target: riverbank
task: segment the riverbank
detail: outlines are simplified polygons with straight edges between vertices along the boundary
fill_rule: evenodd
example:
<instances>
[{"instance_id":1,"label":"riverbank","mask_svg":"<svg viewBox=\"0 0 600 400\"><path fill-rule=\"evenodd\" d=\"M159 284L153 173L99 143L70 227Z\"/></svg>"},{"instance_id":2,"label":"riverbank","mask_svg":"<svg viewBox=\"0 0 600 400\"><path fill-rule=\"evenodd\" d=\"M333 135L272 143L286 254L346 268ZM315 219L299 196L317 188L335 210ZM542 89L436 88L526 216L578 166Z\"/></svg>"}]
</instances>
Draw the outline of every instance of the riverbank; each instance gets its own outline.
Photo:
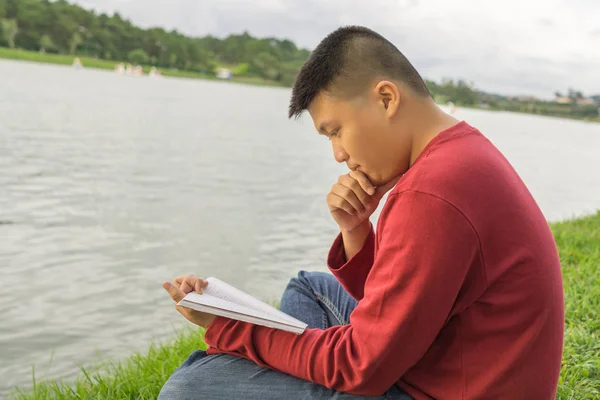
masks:
<instances>
[{"instance_id":1,"label":"riverbank","mask_svg":"<svg viewBox=\"0 0 600 400\"><path fill-rule=\"evenodd\" d=\"M570 399L589 400L600 398L600 211L595 215L551 225L558 246L563 268L566 310L565 349L557 399L564 400ZM174 370L194 349L204 349L202 330L189 329L179 333L177 337L169 342L152 344L145 354L137 353L120 362L101 366L96 369L82 370L81 377L74 382L36 382L34 377L33 389L15 392L12 398L25 400L34 399L95 399L104 398L119 399L124 398L155 399L163 384Z\"/></svg>"},{"instance_id":2,"label":"riverbank","mask_svg":"<svg viewBox=\"0 0 600 400\"><path fill-rule=\"evenodd\" d=\"M32 62L62 65L72 65L75 57L71 55L63 55L47 53L42 53L19 49L12 49L4 47L0 47L0 59L5 59ZM197 72L164 68L156 69L164 76L184 78L215 80L223 81L212 74L202 74ZM116 66L121 63L126 63L121 61L106 60L80 56L79 58L83 67L88 68L111 70L115 70ZM269 81L259 77L247 76L233 76L228 82L266 86L281 86L278 82ZM144 74L148 74L153 66L142 66Z\"/></svg>"},{"instance_id":3,"label":"riverbank","mask_svg":"<svg viewBox=\"0 0 600 400\"><path fill-rule=\"evenodd\" d=\"M56 64L61 65L72 65L75 57L71 55L63 55L37 52L19 49L12 49L4 47L0 47L0 59L8 59L32 62ZM499 106L483 108L475 105L466 106L461 104L458 108L485 109L489 111L512 112L578 120L594 123L600 122L600 116L582 117L576 115L544 113L534 107L520 108L513 108ZM164 68L158 68L158 71L164 76L199 79L224 81L213 74L202 74L197 72ZM84 68L93 68L110 70L114 70L117 65L125 62L100 59L80 56L79 58ZM254 85L283 87L280 82L271 81L255 76L233 76L232 78L225 81L230 82ZM444 96L435 96L439 104L446 104L447 100L443 100ZM152 66L142 66L144 74L148 74ZM237 66L233 65L221 65L231 70L235 70Z\"/></svg>"}]
</instances>

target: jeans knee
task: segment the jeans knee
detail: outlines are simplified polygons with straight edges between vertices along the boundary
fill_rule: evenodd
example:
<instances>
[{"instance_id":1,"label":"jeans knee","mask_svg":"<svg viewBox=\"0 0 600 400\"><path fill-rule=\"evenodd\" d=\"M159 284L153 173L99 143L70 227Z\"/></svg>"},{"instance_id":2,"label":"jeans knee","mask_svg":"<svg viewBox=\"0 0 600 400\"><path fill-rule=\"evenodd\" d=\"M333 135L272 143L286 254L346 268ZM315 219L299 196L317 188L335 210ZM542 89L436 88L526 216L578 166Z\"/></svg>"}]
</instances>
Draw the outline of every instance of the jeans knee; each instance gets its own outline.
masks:
<instances>
[{"instance_id":1,"label":"jeans knee","mask_svg":"<svg viewBox=\"0 0 600 400\"><path fill-rule=\"evenodd\" d=\"M321 293L328 284L330 280L335 280L334 276L328 273L312 271L308 271L300 270L297 277L291 278L282 296L282 303L290 297L295 296L299 294L312 297L317 293Z\"/></svg>"},{"instance_id":2,"label":"jeans knee","mask_svg":"<svg viewBox=\"0 0 600 400\"><path fill-rule=\"evenodd\" d=\"M312 287L311 282L313 280L312 276L312 272L301 270L296 277L291 278L283 294L290 294L290 292L304 291L307 290L311 291Z\"/></svg>"},{"instance_id":3,"label":"jeans knee","mask_svg":"<svg viewBox=\"0 0 600 400\"><path fill-rule=\"evenodd\" d=\"M185 395L188 391L186 387L187 386L187 382L179 377L177 371L172 375L171 375L167 381L161 389L157 399L160 400L177 400L185 398Z\"/></svg>"},{"instance_id":4,"label":"jeans knee","mask_svg":"<svg viewBox=\"0 0 600 400\"><path fill-rule=\"evenodd\" d=\"M293 279L299 280L300 284L306 287L311 289L313 292L322 290L337 282L335 277L330 273L315 271L305 271L302 270L298 272L298 277Z\"/></svg>"},{"instance_id":5,"label":"jeans knee","mask_svg":"<svg viewBox=\"0 0 600 400\"><path fill-rule=\"evenodd\" d=\"M190 394L202 389L199 387L200 381L204 387L207 380L201 378L211 378L207 374L210 370L201 366L209 360L205 350L199 350L193 352L174 372L163 386L158 396L158 400L177 400L190 398Z\"/></svg>"}]
</instances>

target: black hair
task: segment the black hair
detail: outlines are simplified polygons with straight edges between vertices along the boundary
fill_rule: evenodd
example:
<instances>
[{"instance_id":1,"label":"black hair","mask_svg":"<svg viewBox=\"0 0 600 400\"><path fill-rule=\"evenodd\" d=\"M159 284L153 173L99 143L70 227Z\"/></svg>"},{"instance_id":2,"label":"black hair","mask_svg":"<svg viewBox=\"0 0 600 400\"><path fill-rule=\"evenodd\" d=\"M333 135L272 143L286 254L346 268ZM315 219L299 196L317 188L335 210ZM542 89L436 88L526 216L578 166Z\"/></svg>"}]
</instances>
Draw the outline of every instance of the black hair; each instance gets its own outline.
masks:
<instances>
[{"instance_id":1,"label":"black hair","mask_svg":"<svg viewBox=\"0 0 600 400\"><path fill-rule=\"evenodd\" d=\"M298 117L310 104L321 91L329 91L345 95L357 94L376 78L397 80L405 84L415 93L422 96L431 96L421 76L405 56L389 41L379 34L367 28L360 26L348 26L339 28L325 37L318 45L301 68L294 83L289 109L289 117Z\"/></svg>"}]
</instances>

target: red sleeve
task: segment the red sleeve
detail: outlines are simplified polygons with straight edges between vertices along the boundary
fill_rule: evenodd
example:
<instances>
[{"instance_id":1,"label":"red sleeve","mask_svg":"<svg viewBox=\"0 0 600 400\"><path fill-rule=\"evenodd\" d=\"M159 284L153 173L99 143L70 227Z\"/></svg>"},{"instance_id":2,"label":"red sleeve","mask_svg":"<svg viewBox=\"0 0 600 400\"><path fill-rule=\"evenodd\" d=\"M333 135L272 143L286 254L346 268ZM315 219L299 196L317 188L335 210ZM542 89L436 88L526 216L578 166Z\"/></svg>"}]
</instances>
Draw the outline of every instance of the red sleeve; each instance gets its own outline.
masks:
<instances>
[{"instance_id":1,"label":"red sleeve","mask_svg":"<svg viewBox=\"0 0 600 400\"><path fill-rule=\"evenodd\" d=\"M364 295L364 286L368 275L374 263L375 251L375 236L372 224L370 232L363 246L351 259L346 262L346 257L341 233L336 238L329 252L328 259L328 266L330 270L348 293L356 300L361 300Z\"/></svg>"},{"instance_id":2,"label":"red sleeve","mask_svg":"<svg viewBox=\"0 0 600 400\"><path fill-rule=\"evenodd\" d=\"M301 335L217 317L204 336L211 354L222 352L245 357L261 365L340 391L363 396L378 396L386 391L423 357L445 323L469 269L479 258L478 238L467 219L450 204L436 197L416 192L405 192L391 195L381 216L378 231L379 244L374 264L367 278L363 297L350 317L350 324L326 329L308 329Z\"/></svg>"}]
</instances>

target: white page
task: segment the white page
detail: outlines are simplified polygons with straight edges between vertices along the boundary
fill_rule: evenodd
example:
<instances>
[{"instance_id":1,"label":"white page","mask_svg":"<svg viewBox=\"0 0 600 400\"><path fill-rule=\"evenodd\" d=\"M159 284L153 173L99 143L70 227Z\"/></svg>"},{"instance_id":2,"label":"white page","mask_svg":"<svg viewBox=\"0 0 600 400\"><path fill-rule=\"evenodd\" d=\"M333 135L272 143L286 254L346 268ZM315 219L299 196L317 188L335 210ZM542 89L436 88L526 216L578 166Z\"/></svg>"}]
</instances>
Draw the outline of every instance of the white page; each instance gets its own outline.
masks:
<instances>
[{"instance_id":1,"label":"white page","mask_svg":"<svg viewBox=\"0 0 600 400\"><path fill-rule=\"evenodd\" d=\"M198 311L233 319L251 323L256 325L260 325L291 332L298 334L302 334L308 325L304 324L304 326L299 327L282 323L276 321L268 320L231 311L203 304L201 304L183 299L179 304L179 305L193 309ZM206 298L206 295L199 296Z\"/></svg>"},{"instance_id":2,"label":"white page","mask_svg":"<svg viewBox=\"0 0 600 400\"><path fill-rule=\"evenodd\" d=\"M269 314L233 302L226 298L217 297L211 294L204 292L202 295L195 292L189 292L184 298L184 300L195 303L207 305L213 307L227 310L246 315L253 316L268 320L273 320L285 323L290 324L287 320L281 320Z\"/></svg>"},{"instance_id":3,"label":"white page","mask_svg":"<svg viewBox=\"0 0 600 400\"><path fill-rule=\"evenodd\" d=\"M304 326L305 323L296 319L236 288L214 277L210 277L206 279L209 283L207 287L203 288L203 293L212 295L218 298L226 300L232 303L243 305L251 309L264 314L271 315L271 319L283 322L297 326Z\"/></svg>"}]
</instances>

